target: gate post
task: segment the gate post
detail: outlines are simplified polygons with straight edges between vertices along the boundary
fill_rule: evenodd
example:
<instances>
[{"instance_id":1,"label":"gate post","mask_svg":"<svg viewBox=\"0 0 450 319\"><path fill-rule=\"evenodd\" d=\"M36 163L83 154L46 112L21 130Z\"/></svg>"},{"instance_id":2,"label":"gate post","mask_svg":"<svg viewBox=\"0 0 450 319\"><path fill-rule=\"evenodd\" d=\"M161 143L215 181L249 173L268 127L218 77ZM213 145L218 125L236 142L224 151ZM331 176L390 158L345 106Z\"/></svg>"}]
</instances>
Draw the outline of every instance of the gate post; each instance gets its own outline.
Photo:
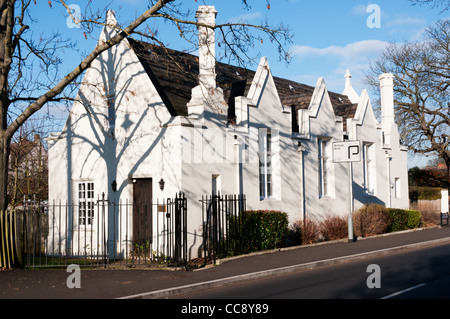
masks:
<instances>
[{"instance_id":1,"label":"gate post","mask_svg":"<svg viewBox=\"0 0 450 319\"><path fill-rule=\"evenodd\" d=\"M174 209L175 217L175 225L174 233L175 231L174 246L174 262L178 267L182 261L186 268L187 260L187 201L184 193L180 192L176 194L174 203L175 205Z\"/></svg>"}]
</instances>

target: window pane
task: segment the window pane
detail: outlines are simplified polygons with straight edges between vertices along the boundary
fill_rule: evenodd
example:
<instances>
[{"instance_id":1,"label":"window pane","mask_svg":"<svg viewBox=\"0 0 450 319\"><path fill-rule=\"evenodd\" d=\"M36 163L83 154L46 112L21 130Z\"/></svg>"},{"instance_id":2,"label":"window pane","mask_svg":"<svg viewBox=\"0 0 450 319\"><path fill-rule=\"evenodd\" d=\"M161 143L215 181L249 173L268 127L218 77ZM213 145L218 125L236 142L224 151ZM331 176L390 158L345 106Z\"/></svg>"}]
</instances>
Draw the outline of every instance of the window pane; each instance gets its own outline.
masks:
<instances>
[{"instance_id":1,"label":"window pane","mask_svg":"<svg viewBox=\"0 0 450 319\"><path fill-rule=\"evenodd\" d=\"M373 181L374 175L374 164L372 158L372 152L373 144L369 143L364 143L363 146L363 159L364 187L364 191L368 194L373 195L374 193L374 179Z\"/></svg>"},{"instance_id":2,"label":"window pane","mask_svg":"<svg viewBox=\"0 0 450 319\"><path fill-rule=\"evenodd\" d=\"M271 129L265 128L261 128L258 130L259 154L259 172L260 194L260 198L263 199L271 197L273 194L272 166L272 134Z\"/></svg>"},{"instance_id":3,"label":"window pane","mask_svg":"<svg viewBox=\"0 0 450 319\"><path fill-rule=\"evenodd\" d=\"M80 202L79 205L79 221L80 225L85 225L86 219L86 203L84 202Z\"/></svg>"},{"instance_id":4,"label":"window pane","mask_svg":"<svg viewBox=\"0 0 450 319\"><path fill-rule=\"evenodd\" d=\"M328 150L329 140L321 139L318 140L319 152L318 156L319 168L319 197L327 196L328 194L328 177L329 163Z\"/></svg>"},{"instance_id":5,"label":"window pane","mask_svg":"<svg viewBox=\"0 0 450 319\"><path fill-rule=\"evenodd\" d=\"M401 198L401 187L400 178L395 178L395 197L397 198Z\"/></svg>"},{"instance_id":6,"label":"window pane","mask_svg":"<svg viewBox=\"0 0 450 319\"><path fill-rule=\"evenodd\" d=\"M92 202L88 202L87 215L87 224L90 225L92 224L94 216L94 203Z\"/></svg>"},{"instance_id":7,"label":"window pane","mask_svg":"<svg viewBox=\"0 0 450 319\"><path fill-rule=\"evenodd\" d=\"M78 185L78 219L79 225L91 225L93 221L94 215L94 208L95 204L94 199L94 182L79 182Z\"/></svg>"}]
</instances>

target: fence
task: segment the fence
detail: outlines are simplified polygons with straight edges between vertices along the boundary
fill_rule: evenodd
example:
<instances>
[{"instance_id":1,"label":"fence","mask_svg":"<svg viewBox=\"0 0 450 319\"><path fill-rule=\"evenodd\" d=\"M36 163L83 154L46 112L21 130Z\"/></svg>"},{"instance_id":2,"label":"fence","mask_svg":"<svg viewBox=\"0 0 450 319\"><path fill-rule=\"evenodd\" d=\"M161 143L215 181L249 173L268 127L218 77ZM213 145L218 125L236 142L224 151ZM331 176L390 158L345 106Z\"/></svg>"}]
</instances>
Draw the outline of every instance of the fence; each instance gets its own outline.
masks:
<instances>
[{"instance_id":1,"label":"fence","mask_svg":"<svg viewBox=\"0 0 450 319\"><path fill-rule=\"evenodd\" d=\"M14 241L15 220L13 212L4 211L0 211L0 268L10 268L14 266L18 263L17 256L15 248Z\"/></svg>"},{"instance_id":2,"label":"fence","mask_svg":"<svg viewBox=\"0 0 450 319\"><path fill-rule=\"evenodd\" d=\"M212 196L202 196L201 202L202 204L203 228L203 238L204 258L205 264L210 261L216 262L216 259L227 255L239 254L241 242L239 241L240 225L240 212L246 211L246 199L245 195L214 195Z\"/></svg>"},{"instance_id":3,"label":"fence","mask_svg":"<svg viewBox=\"0 0 450 319\"><path fill-rule=\"evenodd\" d=\"M147 203L111 202L104 195L96 201L65 204L61 203L26 205L14 211L14 236L19 259L26 268L66 266L75 263L81 266L142 265L154 264L181 265L186 266L187 258L187 210L186 199L183 193L179 193L175 197L160 201Z\"/></svg>"},{"instance_id":4,"label":"fence","mask_svg":"<svg viewBox=\"0 0 450 319\"><path fill-rule=\"evenodd\" d=\"M441 227L445 226L449 226L449 213L440 213L440 223Z\"/></svg>"}]
</instances>

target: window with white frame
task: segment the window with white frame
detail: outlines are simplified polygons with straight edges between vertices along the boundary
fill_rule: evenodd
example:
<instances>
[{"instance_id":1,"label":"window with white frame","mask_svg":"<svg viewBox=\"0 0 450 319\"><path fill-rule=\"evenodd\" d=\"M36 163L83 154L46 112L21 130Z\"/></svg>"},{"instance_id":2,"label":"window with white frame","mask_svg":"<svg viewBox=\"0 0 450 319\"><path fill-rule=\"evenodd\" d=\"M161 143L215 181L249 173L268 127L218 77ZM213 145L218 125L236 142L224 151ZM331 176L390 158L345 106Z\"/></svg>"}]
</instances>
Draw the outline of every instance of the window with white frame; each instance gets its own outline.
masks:
<instances>
[{"instance_id":1,"label":"window with white frame","mask_svg":"<svg viewBox=\"0 0 450 319\"><path fill-rule=\"evenodd\" d=\"M94 216L94 182L79 182L77 187L78 203L78 222L80 226L85 226L93 224Z\"/></svg>"},{"instance_id":2,"label":"window with white frame","mask_svg":"<svg viewBox=\"0 0 450 319\"><path fill-rule=\"evenodd\" d=\"M400 178L396 177L398 178L395 178L395 185L394 183L395 189L395 198L401 198L401 185Z\"/></svg>"},{"instance_id":3,"label":"window with white frame","mask_svg":"<svg viewBox=\"0 0 450 319\"><path fill-rule=\"evenodd\" d=\"M374 149L374 143L363 143L363 162L364 184L364 190L365 194L370 195L375 195L375 172Z\"/></svg>"},{"instance_id":4,"label":"window with white frame","mask_svg":"<svg viewBox=\"0 0 450 319\"><path fill-rule=\"evenodd\" d=\"M319 173L319 198L330 196L330 181L331 175L330 177L331 163L330 150L331 140L328 138L318 138L318 151Z\"/></svg>"},{"instance_id":5,"label":"window with white frame","mask_svg":"<svg viewBox=\"0 0 450 319\"><path fill-rule=\"evenodd\" d=\"M213 175L212 176L212 195L219 195L221 192L221 175L215 174Z\"/></svg>"},{"instance_id":6,"label":"window with white frame","mask_svg":"<svg viewBox=\"0 0 450 319\"><path fill-rule=\"evenodd\" d=\"M273 191L272 158L272 134L271 129L267 128L260 128L258 133L259 149L259 180L260 200L267 199L273 196Z\"/></svg>"}]
</instances>

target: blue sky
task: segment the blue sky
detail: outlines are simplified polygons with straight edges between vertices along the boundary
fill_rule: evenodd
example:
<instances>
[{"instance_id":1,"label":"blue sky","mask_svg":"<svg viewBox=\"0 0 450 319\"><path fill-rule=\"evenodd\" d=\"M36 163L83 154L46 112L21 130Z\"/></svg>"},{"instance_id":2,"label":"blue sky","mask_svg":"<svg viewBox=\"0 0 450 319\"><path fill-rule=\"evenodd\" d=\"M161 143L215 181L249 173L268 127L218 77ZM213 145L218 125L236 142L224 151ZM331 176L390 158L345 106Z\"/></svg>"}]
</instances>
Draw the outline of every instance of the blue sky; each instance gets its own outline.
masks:
<instances>
[{"instance_id":1,"label":"blue sky","mask_svg":"<svg viewBox=\"0 0 450 319\"><path fill-rule=\"evenodd\" d=\"M214 5L218 11L217 22L222 23L244 19L250 23L258 24L267 17L270 23L275 25L281 22L291 27L293 35L293 43L287 46L294 57L289 65L279 62L275 47L265 43L256 45L255 50L268 57L274 75L287 78L307 84L315 85L318 78L323 76L330 90L338 92L343 91L345 70L349 68L353 76L353 85L359 93L365 86L361 83L362 71L367 69L368 62L379 55L388 41L408 41L420 39L426 27L431 25L437 20L445 17L439 10L426 7L411 6L408 0L385 1L345 0L341 1L329 0L308 1L304 0L270 0L270 11L265 0L249 0L250 10L244 9L241 0L185 0L180 2L192 11L192 17L198 5L203 4ZM95 45L95 40L86 40L81 30L68 27L63 8L55 3L51 10L48 6L47 1L41 0L38 6L41 16L39 21L45 32L56 31L78 42L80 48L91 50ZM115 0L109 7L115 10L119 21L128 21L147 8L147 0ZM170 47L181 50L187 47L186 41L179 39L177 31L164 24L159 30L163 39L168 41ZM369 4L375 4L381 9L380 28L370 28L366 22L374 12L366 12ZM112 1L96 0L95 4L101 8ZM77 56L66 65L68 69L76 65ZM76 0L66 2L82 6L86 1ZM248 68L257 68L254 64ZM92 35L98 36L98 32Z\"/></svg>"},{"instance_id":2,"label":"blue sky","mask_svg":"<svg viewBox=\"0 0 450 319\"><path fill-rule=\"evenodd\" d=\"M365 87L362 81L370 60L377 59L388 41L400 42L420 40L426 28L439 19L446 18L449 14L441 14L439 10L426 7L412 6L408 0L378 0L374 1L354 0L337 1L333 0L308 1L302 0L270 0L270 11L265 0L249 0L250 10L244 9L241 0L187 0L181 1L184 8L188 8L194 13L198 5L203 4L214 5L218 11L217 22L222 23L244 19L250 23L258 24L267 17L271 24L283 23L290 26L294 35L292 44L287 47L293 56L290 64L278 61L276 47L267 43L255 45L255 50L268 57L273 74L282 77L314 86L319 77L324 77L329 91L343 92L345 70L349 68L353 76L352 82L355 89L359 94ZM41 0L37 6L38 12L39 26L43 28L42 32L55 31L78 42L79 49L92 50L95 45L95 39L86 40L81 30L68 27L63 8L55 3L50 10L47 1ZM147 8L147 0L117 0L109 6L116 11L119 22L128 21ZM159 29L161 37L169 43L169 47L181 50L188 46L170 26L164 24ZM379 25L371 26L368 20L373 21L375 11L367 10L372 3L380 9ZM62 68L71 69L80 61L81 57L74 55L65 61ZM112 1L96 0L95 4L101 8ZM85 1L73 0L66 3L83 5ZM255 64L248 67L255 70ZM99 36L97 31L92 37Z\"/></svg>"}]
</instances>

